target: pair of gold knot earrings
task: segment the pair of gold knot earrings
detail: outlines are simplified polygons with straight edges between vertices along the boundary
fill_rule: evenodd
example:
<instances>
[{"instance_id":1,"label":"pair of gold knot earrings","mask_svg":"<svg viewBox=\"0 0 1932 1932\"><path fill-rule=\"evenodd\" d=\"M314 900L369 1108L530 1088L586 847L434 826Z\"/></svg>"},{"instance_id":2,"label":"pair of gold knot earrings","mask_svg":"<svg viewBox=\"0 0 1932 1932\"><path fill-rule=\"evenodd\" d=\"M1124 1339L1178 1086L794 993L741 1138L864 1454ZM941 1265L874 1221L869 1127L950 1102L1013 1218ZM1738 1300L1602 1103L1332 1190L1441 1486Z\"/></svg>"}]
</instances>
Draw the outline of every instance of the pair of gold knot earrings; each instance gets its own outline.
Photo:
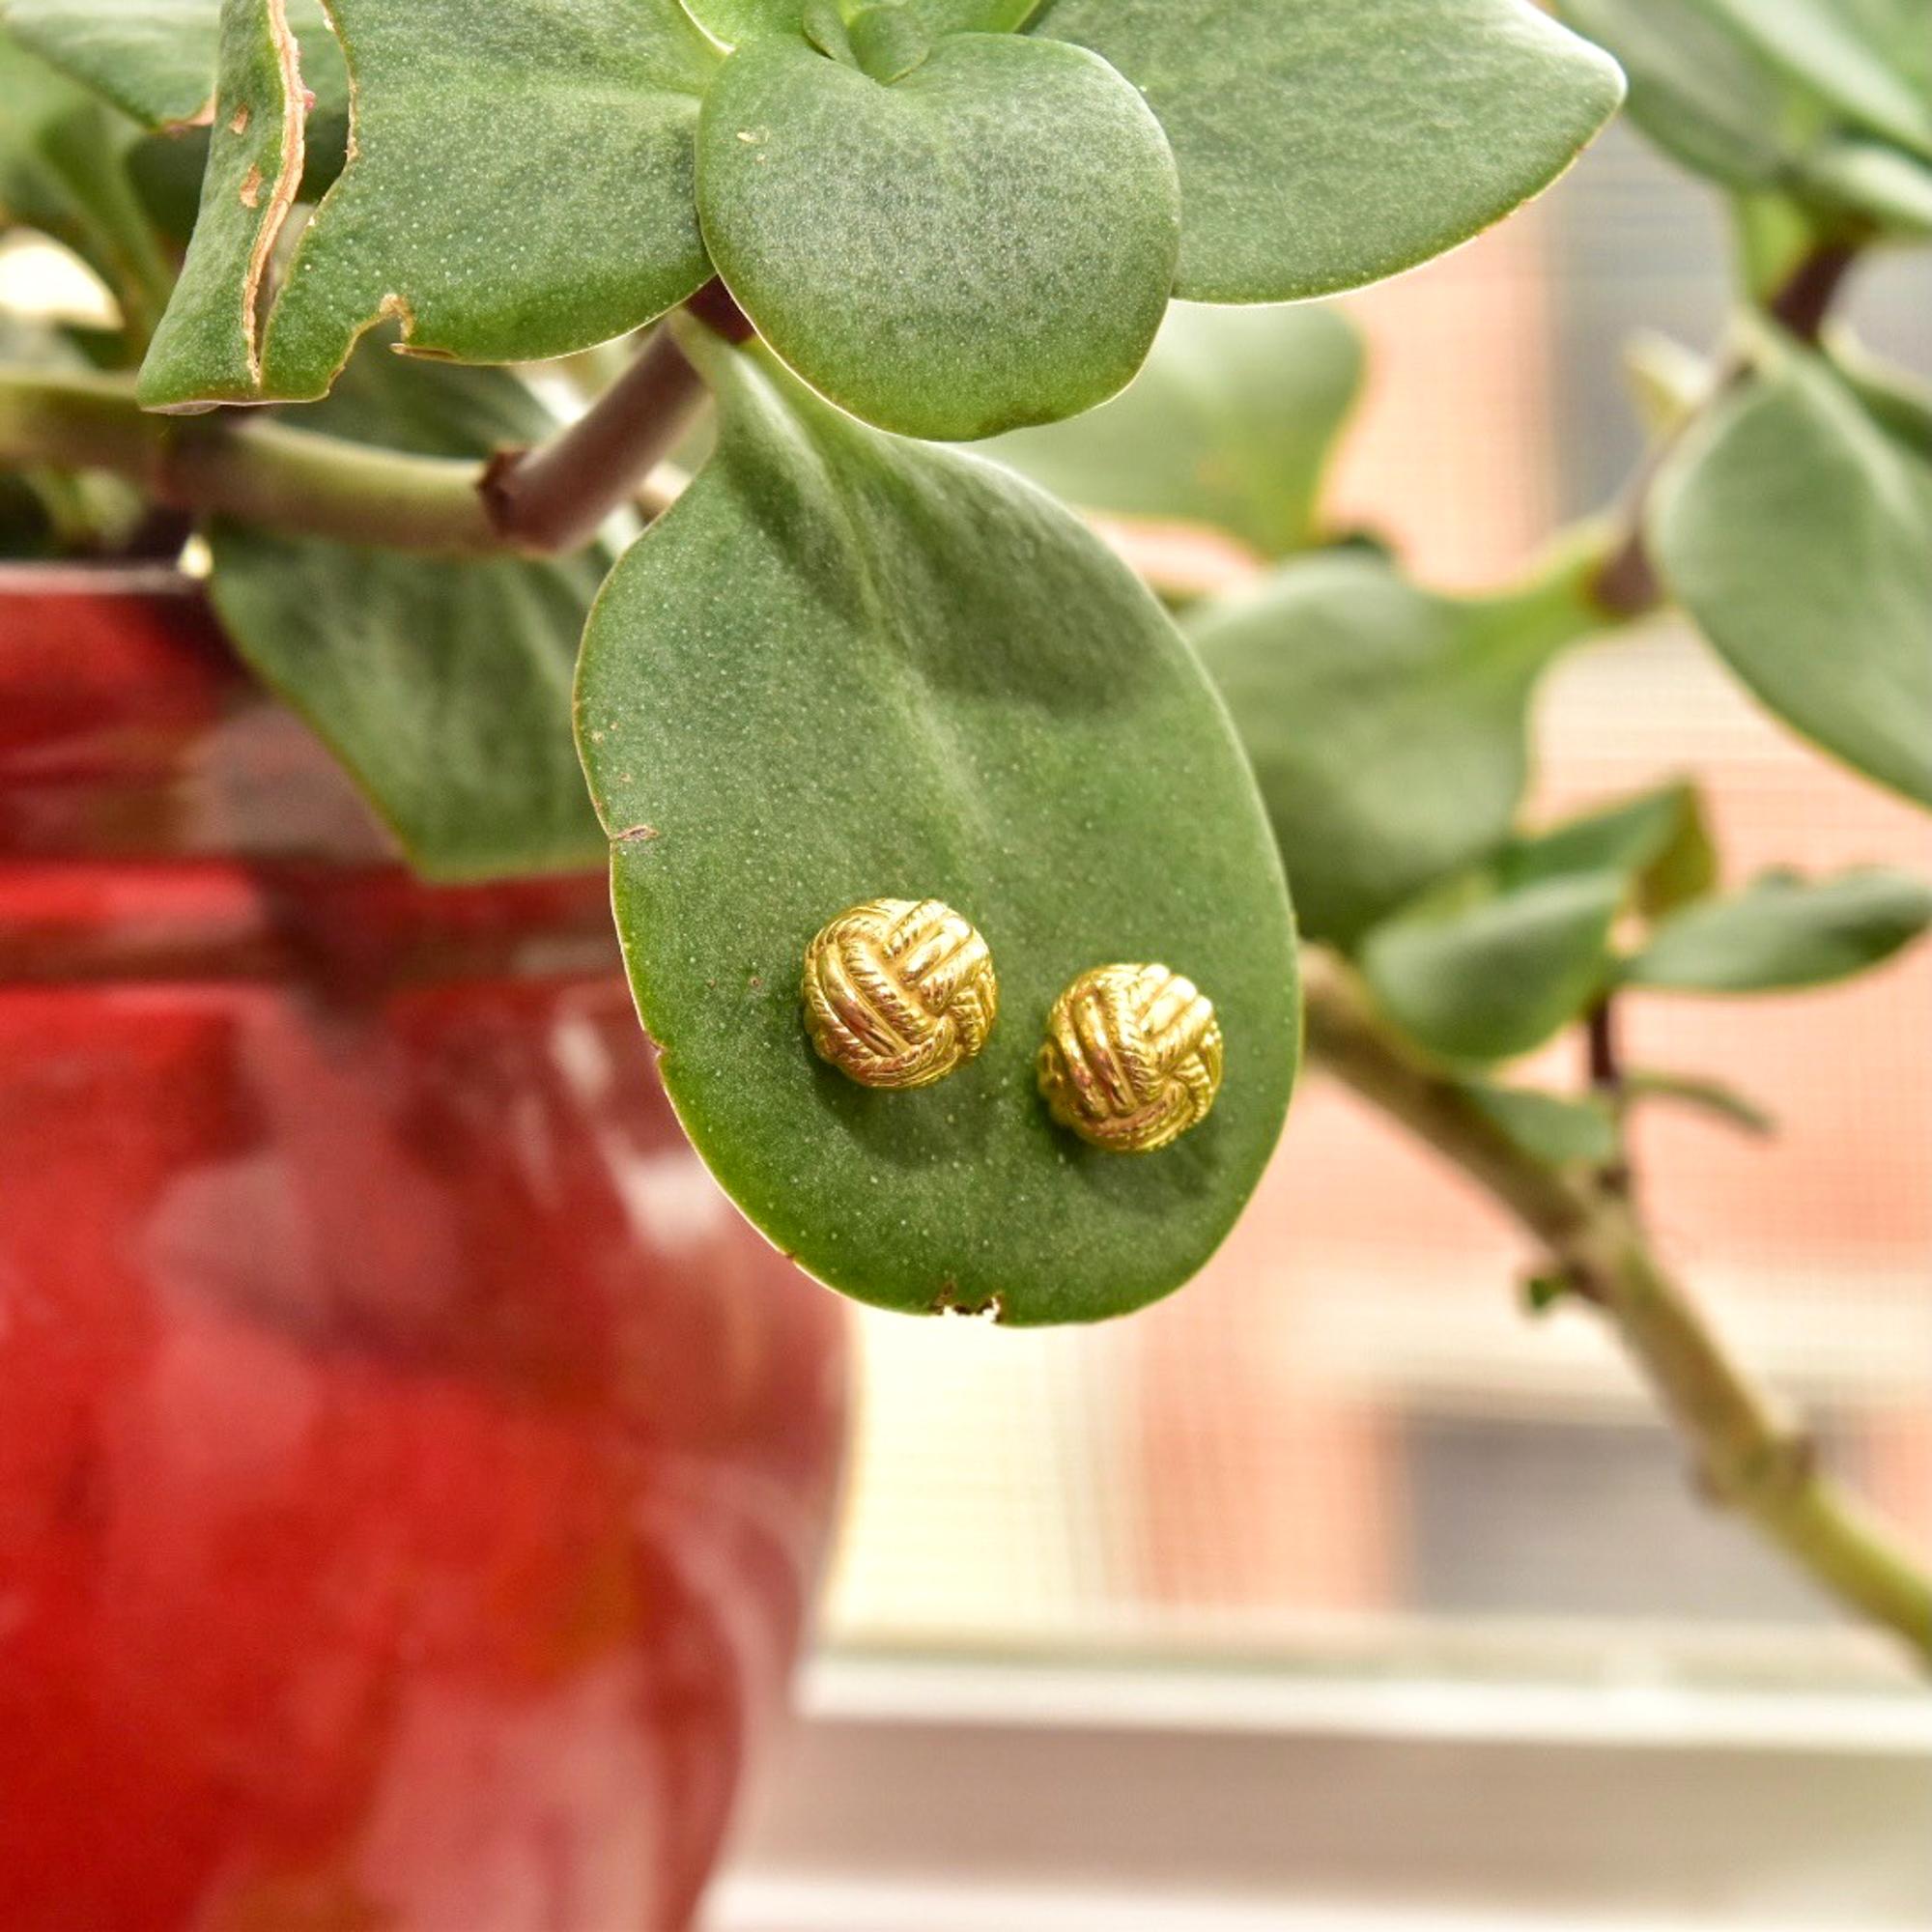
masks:
<instances>
[{"instance_id":1,"label":"pair of gold knot earrings","mask_svg":"<svg viewBox=\"0 0 1932 1932\"><path fill-rule=\"evenodd\" d=\"M803 990L807 1030L819 1056L864 1086L896 1090L919 1089L942 1079L980 1054L997 1018L998 987L989 947L973 923L940 901L883 898L851 907L819 930L805 952ZM1165 1147L1208 1115L1222 1082L1223 1039L1212 1005L1189 980L1160 964L1108 964L1082 973L1060 993L1050 1011L1037 1065L1037 1084L1053 1120L1093 1145L1115 1151L1149 1152Z\"/></svg>"}]
</instances>

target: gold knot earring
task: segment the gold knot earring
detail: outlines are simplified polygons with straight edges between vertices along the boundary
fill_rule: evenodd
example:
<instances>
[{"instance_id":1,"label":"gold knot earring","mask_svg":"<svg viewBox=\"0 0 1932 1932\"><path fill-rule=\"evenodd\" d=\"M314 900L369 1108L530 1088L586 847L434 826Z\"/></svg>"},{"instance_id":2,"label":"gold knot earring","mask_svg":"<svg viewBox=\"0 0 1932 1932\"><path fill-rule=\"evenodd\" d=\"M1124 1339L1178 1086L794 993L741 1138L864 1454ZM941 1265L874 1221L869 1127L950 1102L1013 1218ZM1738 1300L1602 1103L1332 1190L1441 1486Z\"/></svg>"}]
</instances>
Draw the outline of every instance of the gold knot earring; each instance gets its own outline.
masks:
<instances>
[{"instance_id":1,"label":"gold knot earring","mask_svg":"<svg viewBox=\"0 0 1932 1932\"><path fill-rule=\"evenodd\" d=\"M883 898L851 907L822 928L805 951L803 988L807 1030L817 1054L863 1086L895 1090L919 1089L943 1078L980 1054L997 1016L998 983L985 939L970 922L940 901Z\"/></svg>"},{"instance_id":2,"label":"gold knot earring","mask_svg":"<svg viewBox=\"0 0 1932 1932\"><path fill-rule=\"evenodd\" d=\"M1160 964L1113 964L1091 969L1072 981L1053 1004L1037 1061L1037 1083L1053 1120L1096 1147L1122 1152L1150 1152L1165 1147L1207 1116L1214 1101L1223 1076L1224 1042L1212 1004L1191 981Z\"/></svg>"}]
</instances>

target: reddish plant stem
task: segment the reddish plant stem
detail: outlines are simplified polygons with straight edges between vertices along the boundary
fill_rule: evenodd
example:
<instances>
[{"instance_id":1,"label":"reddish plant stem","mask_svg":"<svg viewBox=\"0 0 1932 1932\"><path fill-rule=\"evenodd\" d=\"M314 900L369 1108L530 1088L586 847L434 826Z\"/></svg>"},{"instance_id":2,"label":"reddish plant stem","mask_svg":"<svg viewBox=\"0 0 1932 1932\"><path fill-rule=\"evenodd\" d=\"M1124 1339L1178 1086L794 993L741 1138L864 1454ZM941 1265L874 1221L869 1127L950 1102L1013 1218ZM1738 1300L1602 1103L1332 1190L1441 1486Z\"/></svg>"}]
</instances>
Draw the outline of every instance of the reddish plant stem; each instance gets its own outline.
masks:
<instances>
[{"instance_id":1,"label":"reddish plant stem","mask_svg":"<svg viewBox=\"0 0 1932 1932\"><path fill-rule=\"evenodd\" d=\"M1658 443L1646 456L1625 494L1625 532L1595 580L1593 591L1599 606L1611 617L1627 620L1647 613L1663 602L1663 592L1648 552L1644 526L1651 492L1661 469L1692 416ZM1822 242L1808 252L1766 304L1766 313L1801 342L1815 344L1848 273L1860 256L1856 243L1840 240ZM1705 405L1725 392L1747 373L1746 365L1734 356L1719 370Z\"/></svg>"}]
</instances>

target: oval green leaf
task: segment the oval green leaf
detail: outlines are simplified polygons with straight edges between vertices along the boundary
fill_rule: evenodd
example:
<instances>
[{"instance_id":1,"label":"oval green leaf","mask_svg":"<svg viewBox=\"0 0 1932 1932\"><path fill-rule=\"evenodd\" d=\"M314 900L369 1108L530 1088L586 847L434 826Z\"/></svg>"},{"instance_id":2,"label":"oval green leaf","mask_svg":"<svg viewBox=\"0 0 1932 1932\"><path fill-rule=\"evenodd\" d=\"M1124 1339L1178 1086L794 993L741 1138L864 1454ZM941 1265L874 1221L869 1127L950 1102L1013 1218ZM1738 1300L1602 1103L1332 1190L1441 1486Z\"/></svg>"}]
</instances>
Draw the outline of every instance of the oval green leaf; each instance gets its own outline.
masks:
<instances>
[{"instance_id":1,"label":"oval green leaf","mask_svg":"<svg viewBox=\"0 0 1932 1932\"><path fill-rule=\"evenodd\" d=\"M1659 926L1644 949L1622 969L1630 984L1681 991L1738 993L1787 990L1826 984L1857 975L1885 960L1919 936L1932 922L1932 886L1915 875L1885 868L1863 867L1820 881L1785 873L1767 874L1737 895L1687 907Z\"/></svg>"},{"instance_id":2,"label":"oval green leaf","mask_svg":"<svg viewBox=\"0 0 1932 1932\"><path fill-rule=\"evenodd\" d=\"M1744 682L1783 721L1868 776L1924 804L1932 799L1932 461L1884 429L1823 360L1791 348L1736 389L1692 429L1666 465L1652 495L1648 530L1653 553L1672 592Z\"/></svg>"},{"instance_id":3,"label":"oval green leaf","mask_svg":"<svg viewBox=\"0 0 1932 1932\"><path fill-rule=\"evenodd\" d=\"M1558 875L1513 890L1497 891L1492 879L1474 878L1433 893L1371 931L1361 952L1365 978L1387 1013L1418 1043L1448 1060L1487 1063L1529 1052L1579 1015L1609 977L1608 938L1628 883L1620 872L1595 871Z\"/></svg>"},{"instance_id":4,"label":"oval green leaf","mask_svg":"<svg viewBox=\"0 0 1932 1932\"><path fill-rule=\"evenodd\" d=\"M1169 619L1123 565L1054 501L991 464L882 437L813 401L756 361L686 332L724 406L718 452L688 492L625 557L598 603L585 639L577 702L580 746L611 843L614 903L641 1016L662 1050L664 1080L697 1149L750 1218L819 1278L863 1299L904 1310L990 1309L1016 1324L1089 1320L1122 1312L1177 1288L1208 1258L1255 1183L1279 1133L1298 1053L1292 920L1259 800L1220 706ZM936 895L976 921L989 941L1001 984L1000 1018L984 1053L934 1088L909 1094L861 1089L815 1058L803 1028L798 977L807 941L848 905L879 895ZM1123 1157L1086 1147L1051 1124L1035 1090L1034 1060L1051 1001L1078 972L1105 961L1157 959L1193 978L1216 1002L1228 1046L1226 1081L1210 1118L1158 1155Z\"/></svg>"},{"instance_id":5,"label":"oval green leaf","mask_svg":"<svg viewBox=\"0 0 1932 1932\"><path fill-rule=\"evenodd\" d=\"M1339 309L1311 305L1236 309L1175 303L1147 362L1125 392L1077 419L1014 433L986 445L986 451L1069 501L1105 514L1204 523L1233 535L1264 556L1278 557L1306 547L1315 536L1318 495L1331 451L1358 393L1364 364L1360 335Z\"/></svg>"},{"instance_id":6,"label":"oval green leaf","mask_svg":"<svg viewBox=\"0 0 1932 1932\"><path fill-rule=\"evenodd\" d=\"M1602 624L1573 574L1530 594L1487 600L1454 600L1417 589L1379 556L1336 552L1291 563L1256 590L1199 612L1189 631L1230 706L1256 771L1308 935L1350 948L1370 925L1430 884L1486 855L1508 835L1525 784L1527 711L1537 678L1553 654Z\"/></svg>"},{"instance_id":7,"label":"oval green leaf","mask_svg":"<svg viewBox=\"0 0 1932 1932\"><path fill-rule=\"evenodd\" d=\"M1053 0L1032 31L1095 49L1141 90L1166 131L1180 170L1185 226L1177 294L1211 301L1280 301L1328 293L1384 277L1465 240L1539 191L1566 168L1617 107L1623 82L1612 61L1520 0Z\"/></svg>"},{"instance_id":8,"label":"oval green leaf","mask_svg":"<svg viewBox=\"0 0 1932 1932\"><path fill-rule=\"evenodd\" d=\"M698 194L706 242L724 282L773 350L818 391L869 422L922 438L969 439L1074 413L1113 395L1141 366L1167 305L1178 245L1179 201L1172 160L1159 128L1135 92L1091 53L1008 36L961 35L943 40L923 62L889 87L797 42L773 41L730 57L705 99L698 136Z\"/></svg>"}]
</instances>

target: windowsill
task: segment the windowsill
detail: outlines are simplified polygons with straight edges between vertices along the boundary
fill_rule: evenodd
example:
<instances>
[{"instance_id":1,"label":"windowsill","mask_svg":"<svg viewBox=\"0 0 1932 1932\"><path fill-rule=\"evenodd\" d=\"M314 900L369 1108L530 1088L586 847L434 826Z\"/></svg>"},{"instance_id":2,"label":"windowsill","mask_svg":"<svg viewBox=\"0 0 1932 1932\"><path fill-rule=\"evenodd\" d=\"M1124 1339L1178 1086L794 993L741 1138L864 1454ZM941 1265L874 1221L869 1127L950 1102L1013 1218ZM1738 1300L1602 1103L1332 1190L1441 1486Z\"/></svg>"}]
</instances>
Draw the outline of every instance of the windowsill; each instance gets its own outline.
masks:
<instances>
[{"instance_id":1,"label":"windowsill","mask_svg":"<svg viewBox=\"0 0 1932 1932\"><path fill-rule=\"evenodd\" d=\"M1484 1670L1360 1670L1104 1669L1044 1663L835 1656L808 1674L801 1719L708 1923L714 1932L1056 1932L1078 1925L1086 1932L1245 1932L1250 1925L1406 1928L1628 1922L1822 1928L1922 1925L1932 1918L1932 1694L1907 1687L1859 1648L1825 1643L1827 1688L1776 1689L1682 1670L1502 1677Z\"/></svg>"}]
</instances>

